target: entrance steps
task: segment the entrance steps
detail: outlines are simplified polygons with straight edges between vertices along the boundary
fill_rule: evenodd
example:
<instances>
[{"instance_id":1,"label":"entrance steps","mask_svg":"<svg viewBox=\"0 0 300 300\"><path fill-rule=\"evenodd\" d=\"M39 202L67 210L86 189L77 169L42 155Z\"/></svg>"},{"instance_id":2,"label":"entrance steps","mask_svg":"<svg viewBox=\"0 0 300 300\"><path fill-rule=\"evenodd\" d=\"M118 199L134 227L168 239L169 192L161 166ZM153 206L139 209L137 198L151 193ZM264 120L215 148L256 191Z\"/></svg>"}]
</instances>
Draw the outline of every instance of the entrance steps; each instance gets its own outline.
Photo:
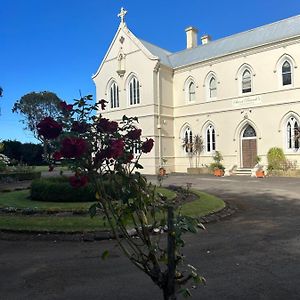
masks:
<instances>
[{"instance_id":1,"label":"entrance steps","mask_svg":"<svg viewBox=\"0 0 300 300\"><path fill-rule=\"evenodd\" d=\"M234 170L233 170L232 174L234 175L241 176L251 176L252 170L251 168L238 168Z\"/></svg>"}]
</instances>

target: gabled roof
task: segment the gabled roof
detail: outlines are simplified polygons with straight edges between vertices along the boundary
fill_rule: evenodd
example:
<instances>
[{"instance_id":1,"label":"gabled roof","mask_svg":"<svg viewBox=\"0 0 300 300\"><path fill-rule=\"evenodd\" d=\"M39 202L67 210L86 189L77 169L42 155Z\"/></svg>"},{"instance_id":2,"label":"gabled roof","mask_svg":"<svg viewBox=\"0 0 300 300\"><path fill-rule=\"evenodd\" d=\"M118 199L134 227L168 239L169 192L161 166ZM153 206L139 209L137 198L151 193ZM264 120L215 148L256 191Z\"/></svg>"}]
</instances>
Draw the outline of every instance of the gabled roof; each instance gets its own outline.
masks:
<instances>
[{"instance_id":1,"label":"gabled roof","mask_svg":"<svg viewBox=\"0 0 300 300\"><path fill-rule=\"evenodd\" d=\"M195 63L200 62L219 57L236 52L287 39L293 37L300 36L300 15L298 15L293 17L259 27L214 41L212 41L207 44L178 52L172 53L145 41L140 40L145 47L154 55L160 58L162 64L164 64L172 68L176 68L189 65Z\"/></svg>"},{"instance_id":2,"label":"gabled roof","mask_svg":"<svg viewBox=\"0 0 300 300\"><path fill-rule=\"evenodd\" d=\"M172 67L172 65L169 59L169 57L172 53L171 52L161 48L157 46L143 40L139 39L142 44L154 55L158 57L160 59L161 63L167 66Z\"/></svg>"}]
</instances>

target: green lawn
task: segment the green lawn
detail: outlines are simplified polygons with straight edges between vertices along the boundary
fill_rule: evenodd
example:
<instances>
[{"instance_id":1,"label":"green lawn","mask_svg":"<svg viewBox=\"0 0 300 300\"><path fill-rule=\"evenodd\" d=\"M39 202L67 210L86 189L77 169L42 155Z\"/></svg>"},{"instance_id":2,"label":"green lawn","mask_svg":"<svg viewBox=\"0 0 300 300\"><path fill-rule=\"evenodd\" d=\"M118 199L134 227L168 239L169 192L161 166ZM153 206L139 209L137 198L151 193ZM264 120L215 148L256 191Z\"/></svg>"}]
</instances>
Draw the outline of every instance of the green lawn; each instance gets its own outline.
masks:
<instances>
[{"instance_id":1,"label":"green lawn","mask_svg":"<svg viewBox=\"0 0 300 300\"><path fill-rule=\"evenodd\" d=\"M89 216L79 216L75 215L71 216L63 216L47 215L43 216L27 215L14 215L2 214L0 217L0 229L13 230L27 230L45 232L82 232L102 230L107 229L107 226L101 217L90 218ZM87 209L92 203L55 203L32 201L28 199L29 191L19 191L17 192L6 193L0 194L0 205L3 207L8 207L31 208L38 207L39 209L54 210L60 209L61 211ZM223 208L225 204L222 200L214 196L198 191L192 191L198 195L198 199L185 204L181 208L181 214L198 217L217 211ZM174 192L166 189L160 189L160 191L170 198L174 197Z\"/></svg>"}]
</instances>

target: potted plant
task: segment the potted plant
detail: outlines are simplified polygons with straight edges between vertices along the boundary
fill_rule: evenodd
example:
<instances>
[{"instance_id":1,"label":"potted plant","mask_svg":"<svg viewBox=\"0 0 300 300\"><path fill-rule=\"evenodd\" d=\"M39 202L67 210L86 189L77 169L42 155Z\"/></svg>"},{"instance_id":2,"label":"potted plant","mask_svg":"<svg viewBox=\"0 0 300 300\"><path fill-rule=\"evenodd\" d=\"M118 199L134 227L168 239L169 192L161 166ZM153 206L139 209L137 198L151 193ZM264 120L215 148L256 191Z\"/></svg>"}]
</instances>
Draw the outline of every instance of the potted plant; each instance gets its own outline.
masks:
<instances>
[{"instance_id":1,"label":"potted plant","mask_svg":"<svg viewBox=\"0 0 300 300\"><path fill-rule=\"evenodd\" d=\"M162 165L159 169L159 176L165 176L166 174L166 169L164 167L165 163L166 165L167 159L164 158L160 159L162 160Z\"/></svg>"},{"instance_id":2,"label":"potted plant","mask_svg":"<svg viewBox=\"0 0 300 300\"><path fill-rule=\"evenodd\" d=\"M213 171L214 176L216 176L220 177L224 175L224 172L225 168L221 162L223 159L223 157L220 151L216 151L213 157L214 162L210 164L210 169L214 170Z\"/></svg>"},{"instance_id":3,"label":"potted plant","mask_svg":"<svg viewBox=\"0 0 300 300\"><path fill-rule=\"evenodd\" d=\"M260 156L257 156L255 160L256 162L256 167L255 165L256 170L255 174L257 179L258 178L263 178L265 177L265 173L263 169L263 167L261 164L260 166L261 158Z\"/></svg>"},{"instance_id":4,"label":"potted plant","mask_svg":"<svg viewBox=\"0 0 300 300\"><path fill-rule=\"evenodd\" d=\"M189 157L190 163L190 167L186 169L189 174L199 174L203 173L204 168L200 168L200 156L203 151L204 147L203 141L202 137L198 134L196 134L190 142L186 139L183 140L183 145L182 143L183 148L187 151ZM192 166L192 162L194 156L195 158L195 167Z\"/></svg>"}]
</instances>

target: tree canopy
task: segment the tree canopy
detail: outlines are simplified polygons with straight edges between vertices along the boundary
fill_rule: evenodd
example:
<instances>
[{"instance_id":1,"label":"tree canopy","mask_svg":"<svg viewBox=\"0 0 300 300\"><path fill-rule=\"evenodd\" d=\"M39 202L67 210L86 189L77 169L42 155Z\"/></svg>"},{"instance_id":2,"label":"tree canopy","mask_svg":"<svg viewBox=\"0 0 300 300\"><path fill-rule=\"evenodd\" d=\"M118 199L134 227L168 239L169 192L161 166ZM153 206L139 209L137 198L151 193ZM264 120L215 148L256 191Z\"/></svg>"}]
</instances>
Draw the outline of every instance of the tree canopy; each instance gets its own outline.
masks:
<instances>
[{"instance_id":1,"label":"tree canopy","mask_svg":"<svg viewBox=\"0 0 300 300\"><path fill-rule=\"evenodd\" d=\"M46 117L56 118L61 110L60 104L62 100L54 93L46 91L41 92L32 92L27 94L23 96L17 101L15 103L12 110L15 113L19 113L23 116L23 120L21 122L25 125L24 129L30 130L37 139L38 137L37 131L36 127L39 122Z\"/></svg>"}]
</instances>

